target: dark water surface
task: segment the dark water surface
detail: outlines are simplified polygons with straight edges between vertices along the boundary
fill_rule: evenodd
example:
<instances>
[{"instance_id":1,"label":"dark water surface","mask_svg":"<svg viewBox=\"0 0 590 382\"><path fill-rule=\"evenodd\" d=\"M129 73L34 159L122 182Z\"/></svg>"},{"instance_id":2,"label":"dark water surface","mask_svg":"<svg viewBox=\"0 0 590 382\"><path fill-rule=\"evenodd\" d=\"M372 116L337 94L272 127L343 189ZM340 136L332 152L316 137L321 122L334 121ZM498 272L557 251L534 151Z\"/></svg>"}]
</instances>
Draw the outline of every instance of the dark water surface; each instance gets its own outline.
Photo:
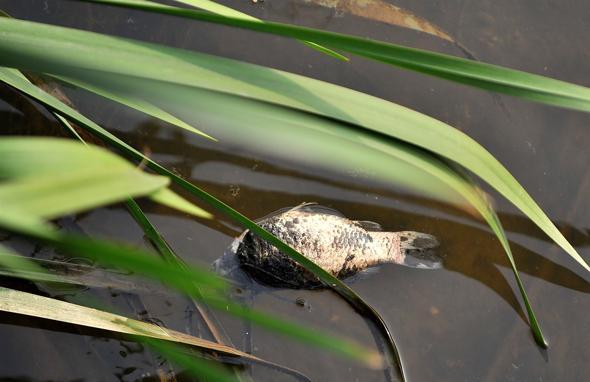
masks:
<instances>
[{"instance_id":1,"label":"dark water surface","mask_svg":"<svg viewBox=\"0 0 590 382\"><path fill-rule=\"evenodd\" d=\"M68 94L82 112L184 176L252 218L306 201L315 201L337 209L353 219L379 221L386 230L417 230L437 235L445 261L443 270L427 271L389 265L350 284L387 320L399 347L409 381L586 381L590 373L589 276L514 208L497 196L497 208L510 238L519 269L551 348L541 351L532 339L508 265L498 241L482 223L455 209L390 187L359 181L353 174L335 174L262 156L243 147L212 143L83 92L68 89ZM157 16L58 1L0 0L0 7L17 17L147 40L261 64L321 79L372 94L428 114L464 131L493 153L517 178L585 258L590 260L590 207L586 200L590 189L590 114L564 110L486 93L356 58L346 65L289 40L227 28ZM586 2L512 1L398 1L394 2L444 28L481 60L590 86L590 4ZM42 321L0 314L0 381L112 381L158 380L157 372L169 368L160 358L134 343L102 333ZM258 17L338 31L462 56L462 52L450 43L423 34L343 14L295 0L268 0L260 4L234 0L223 2ZM232 341L239 347L250 334L254 355L297 369L316 381L385 381L385 375L256 328L246 330L241 322L221 316ZM256 296L254 307L353 338L371 347L378 346L366 321L330 291L268 290ZM199 221L147 203L141 203L175 250L187 261L207 265L220 256L241 229L221 215L217 221ZM106 300L120 312L208 337L184 299L151 295L134 296L102 290L44 290L40 292L75 302L89 298ZM144 245L142 234L122 207L101 208L62 223L67 228ZM9 89L1 88L0 107L4 134L56 124L44 113L31 111L29 104ZM12 237L6 241L23 253L49 258L59 255ZM293 380L288 377L256 366L251 373L256 381ZM3 279L1 284L36 291L36 286ZM306 308L294 303L298 297L307 300Z\"/></svg>"}]
</instances>

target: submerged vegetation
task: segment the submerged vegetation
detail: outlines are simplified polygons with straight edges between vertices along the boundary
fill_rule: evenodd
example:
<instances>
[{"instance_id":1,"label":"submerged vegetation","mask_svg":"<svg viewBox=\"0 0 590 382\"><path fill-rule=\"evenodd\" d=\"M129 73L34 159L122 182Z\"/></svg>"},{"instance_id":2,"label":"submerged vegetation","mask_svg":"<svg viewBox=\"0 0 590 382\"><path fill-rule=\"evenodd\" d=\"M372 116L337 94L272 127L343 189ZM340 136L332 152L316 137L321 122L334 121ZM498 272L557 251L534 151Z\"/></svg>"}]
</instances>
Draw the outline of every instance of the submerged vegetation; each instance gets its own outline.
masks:
<instances>
[{"instance_id":1,"label":"submerged vegetation","mask_svg":"<svg viewBox=\"0 0 590 382\"><path fill-rule=\"evenodd\" d=\"M7 18L0 18L0 80L47 108L78 141L46 138L0 138L0 206L0 228L113 267L128 269L159 281L211 307L227 311L275 331L379 368L381 356L351 341L326 334L240 306L223 296L228 283L207 271L186 264L178 258L132 198L147 197L153 201L203 219L212 219L211 213L194 204L197 200L264 238L307 269L361 313L373 320L389 343L390 363L401 367L391 336L380 315L350 288L230 206L156 162L37 85L41 83L60 83L84 89L208 139L244 145L264 153L335 171L361 169L377 180L400 186L458 206L484 219L500 242L510 262L526 308L535 339L540 346L547 345L521 281L504 231L487 195L478 187L474 174L512 203L587 271L590 267L507 169L477 142L443 122L387 101L335 85L273 69L204 54L68 28ZM85 1L192 19L294 38L347 64L343 52L487 90L577 110L590 111L590 89L557 80L451 56L346 35L277 23L263 22L207 0L178 1L208 12L163 5L149 1L113 0L89 0ZM135 335L198 374L229 381L237 376L215 368L210 362L192 363L183 352L152 340L162 339L250 362L269 363L225 345L209 342L108 313L4 288L0 290L0 308L8 311ZM51 221L57 218L115 202L124 202L155 247L161 259L126 245L61 233ZM16 276L42 282L59 282L42 268L0 246L0 264ZM118 153L83 145L82 130ZM194 201L187 201L169 188L172 183L194 196ZM42 76L38 82L32 74Z\"/></svg>"}]
</instances>

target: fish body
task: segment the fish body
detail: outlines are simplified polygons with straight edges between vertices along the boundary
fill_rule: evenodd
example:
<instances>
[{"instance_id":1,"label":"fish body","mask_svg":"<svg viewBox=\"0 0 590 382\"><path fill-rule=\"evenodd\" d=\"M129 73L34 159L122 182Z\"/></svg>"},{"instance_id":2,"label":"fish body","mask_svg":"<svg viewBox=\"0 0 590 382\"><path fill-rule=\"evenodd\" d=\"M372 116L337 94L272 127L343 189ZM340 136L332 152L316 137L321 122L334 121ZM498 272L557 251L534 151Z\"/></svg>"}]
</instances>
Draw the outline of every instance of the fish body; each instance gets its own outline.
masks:
<instances>
[{"instance_id":1,"label":"fish body","mask_svg":"<svg viewBox=\"0 0 590 382\"><path fill-rule=\"evenodd\" d=\"M432 268L441 266L438 258L427 252L438 245L436 239L429 235L410 231L396 232L384 232L377 223L350 220L335 210L315 204L308 203L294 208L283 210L262 219L256 223L274 235L334 276L340 278L345 278L370 267L385 263L395 263L417 267ZM270 244L250 231L245 231L240 238L236 253L242 268L258 281L275 287L310 288L321 286L319 280L310 272Z\"/></svg>"}]
</instances>

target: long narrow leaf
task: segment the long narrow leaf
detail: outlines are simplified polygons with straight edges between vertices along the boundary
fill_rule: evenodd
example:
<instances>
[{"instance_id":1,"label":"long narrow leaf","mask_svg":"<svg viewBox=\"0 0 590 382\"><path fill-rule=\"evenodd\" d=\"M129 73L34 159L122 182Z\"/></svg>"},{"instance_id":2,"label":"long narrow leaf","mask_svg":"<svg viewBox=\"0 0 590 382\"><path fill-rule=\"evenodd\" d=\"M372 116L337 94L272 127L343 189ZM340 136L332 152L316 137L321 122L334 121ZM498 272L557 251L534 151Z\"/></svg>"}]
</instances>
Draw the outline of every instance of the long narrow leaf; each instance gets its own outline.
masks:
<instances>
[{"instance_id":1,"label":"long narrow leaf","mask_svg":"<svg viewBox=\"0 0 590 382\"><path fill-rule=\"evenodd\" d=\"M127 197L147 195L167 185L169 180L163 177L157 177L132 170L115 170L106 168L101 171L95 171L91 174L85 171L68 173L60 176L54 175L0 184L0 203L9 206L18 206L18 210L23 213L51 219L69 213L75 213L80 211L123 200Z\"/></svg>"},{"instance_id":2,"label":"long narrow leaf","mask_svg":"<svg viewBox=\"0 0 590 382\"><path fill-rule=\"evenodd\" d=\"M137 97L133 94L123 92L113 93L103 88L96 87L82 81L64 77L56 77L61 81L77 87L97 94L101 96L122 104L164 121L211 140L216 140L216 139L205 133L197 129L178 118L155 105L152 104L143 99Z\"/></svg>"},{"instance_id":3,"label":"long narrow leaf","mask_svg":"<svg viewBox=\"0 0 590 382\"><path fill-rule=\"evenodd\" d=\"M303 38L341 50L408 69L476 87L503 93L539 102L586 111L590 111L590 89L584 87L553 79L520 71L442 54L335 33L273 22L254 22L246 19L177 8L140 0L74 0L77 1L99 3L138 9L183 17L295 38Z\"/></svg>"},{"instance_id":4,"label":"long narrow leaf","mask_svg":"<svg viewBox=\"0 0 590 382\"><path fill-rule=\"evenodd\" d=\"M0 249L0 275L20 278L35 282L47 282L75 286L81 286L93 288L112 289L129 293L145 293L156 295L170 296L175 293L164 287L156 281L152 282L127 271L112 270L91 265L35 258L28 258Z\"/></svg>"},{"instance_id":5,"label":"long narrow leaf","mask_svg":"<svg viewBox=\"0 0 590 382\"><path fill-rule=\"evenodd\" d=\"M46 298L42 298L44 304L37 306L38 296L16 291L5 296L1 295L4 290L0 290L0 309L11 313L22 314L95 328L114 332L134 335L138 341L154 347L172 360L184 366L187 361L193 364L192 371L200 377L207 375L215 377L218 367L212 363L203 361L187 354L186 350L172 344L184 344L215 353L216 358L222 354L233 363L249 364L253 363L272 368L293 376L302 381L308 381L308 378L296 371L253 356L231 347L205 340L147 323L136 325L137 321L103 311ZM68 283L73 279L75 285L88 285L83 282L88 280L87 274L80 277L70 274L67 270L65 275L49 273L45 266L49 263L51 267L66 267L69 271L74 264L70 263L62 263L36 259L28 259L18 255L7 248L0 245L0 274L25 279L37 282ZM153 338L167 341L172 343L166 345L160 342L154 343L148 339ZM109 280L102 280L93 286L109 285ZM125 291L132 292L128 285ZM74 272L79 273L81 269L76 268ZM110 322L105 325L105 320ZM219 376L228 375L223 373Z\"/></svg>"},{"instance_id":6,"label":"long narrow leaf","mask_svg":"<svg viewBox=\"0 0 590 382\"><path fill-rule=\"evenodd\" d=\"M24 292L0 287L0 311L30 316L78 325L119 333L143 336L194 346L205 350L217 352L225 355L247 359L260 360L256 357L242 352L236 349L191 336L155 325L103 311Z\"/></svg>"},{"instance_id":7,"label":"long narrow leaf","mask_svg":"<svg viewBox=\"0 0 590 382\"><path fill-rule=\"evenodd\" d=\"M105 80L96 73L109 70L111 74L120 74L237 94L327 116L391 136L424 148L458 163L479 176L514 204L581 265L586 269L590 268L511 174L486 150L466 135L441 122L397 105L347 89L306 78L260 67L164 47L101 36L91 33L13 20L0 20L0 63L54 74L90 76L96 80ZM166 76L156 69L161 67L174 68L173 74ZM372 47L372 42L345 36L349 40ZM557 88L574 90L579 87L558 82ZM220 20L237 20L195 12L196 17L214 16ZM280 26L287 29L300 30L296 27ZM309 31L320 35L327 32ZM73 55L72 48L79 52ZM150 5L150 9L161 10ZM88 41L93 41L90 49Z\"/></svg>"},{"instance_id":8,"label":"long narrow leaf","mask_svg":"<svg viewBox=\"0 0 590 382\"><path fill-rule=\"evenodd\" d=\"M4 246L0 245L0 268L10 271L2 275L11 275L30 280L29 275L33 275L33 281L42 281L55 282L60 280L60 276L51 274L47 272L40 266L34 262L30 261Z\"/></svg>"},{"instance_id":9,"label":"long narrow leaf","mask_svg":"<svg viewBox=\"0 0 590 382\"><path fill-rule=\"evenodd\" d=\"M8 137L0 140L0 179L12 180L11 182L0 184L0 200L7 205L19 205L19 209L41 217L50 218L61 215L66 212L71 213L101 205L119 201L134 196L147 196L159 203L202 218L211 218L211 214L194 205L165 187L170 183L167 178L147 174L134 167L129 163L101 148L79 144L65 139ZM28 84L27 80L23 78L21 83ZM0 76L7 70L0 70Z\"/></svg>"},{"instance_id":10,"label":"long narrow leaf","mask_svg":"<svg viewBox=\"0 0 590 382\"><path fill-rule=\"evenodd\" d=\"M182 275L183 272L194 272L193 268L185 269L174 264L167 263L169 267L152 267L154 263L167 264L162 260L153 258L149 260L139 253L132 256L134 249L120 246L115 246L109 243L78 238L73 236L63 236L51 243L67 251L92 258L102 263L114 265L118 267L129 267L139 271L139 265L149 265L149 267L141 268L141 272L151 277L158 278L163 282L186 293L190 296L201 299L209 305L237 316L249 319L263 327L313 345L335 352L353 359L359 360L371 367L377 368L381 366L381 358L378 354L350 341L323 334L296 324L245 308L220 297L216 291L204 294L195 288L195 284L207 287L216 285L211 283L211 276L196 275L190 276ZM125 252L130 254L125 256ZM169 273L167 269L172 269Z\"/></svg>"},{"instance_id":11,"label":"long narrow leaf","mask_svg":"<svg viewBox=\"0 0 590 382\"><path fill-rule=\"evenodd\" d=\"M530 309L530 305L528 304L528 300L525 295L525 302L527 305L527 310L531 316L531 322L535 336L539 341L540 343L544 343L544 341L542 341L542 336L540 330L536 324L536 320L532 314L532 310ZM483 214L487 221L491 224L496 224L495 220L489 217L489 213L485 211L480 208L477 209ZM252 70L250 71L255 71L259 78L261 74L265 74L265 73L261 71L261 69L249 66L245 68ZM397 116L400 117L404 117L408 112L412 117L412 112L407 110L402 110L402 112L398 111ZM268 72L274 75L273 79L276 81L281 79L281 75L285 75L284 73L278 73L281 74L279 76L275 75L278 74L271 71ZM411 175L413 176L402 177L401 180L409 179L413 179L415 176L414 177L415 172ZM347 297L351 301L352 301L352 297L351 297L350 293L343 290L343 294L348 295ZM498 229L494 229L495 233L499 235L504 233L504 232ZM306 259L302 257L302 258L298 259L298 260L305 264ZM321 280L324 276L323 280L327 280L326 275L322 275ZM317 269L315 270L319 275L320 271L321 270ZM415 162L417 160L413 159L409 161L411 162ZM194 71L194 67L190 67L187 69L191 69ZM320 99L321 102L322 100L325 104L326 103L324 99ZM397 172L389 170L392 174ZM465 191L458 190L454 190L460 192L460 193ZM286 81L280 85L286 85ZM256 92L259 88L253 88ZM120 83L121 78L118 78L118 82ZM180 54L179 52L175 51L173 52L176 53ZM244 85L238 82L237 84L240 85ZM306 264L311 267L312 265L310 264ZM505 237L504 239L500 238L500 239L505 241ZM242 117L242 114L236 114L239 115ZM423 116L421 116L426 119L428 118ZM521 290L522 293L524 293L524 290ZM222 60L217 60L222 62L224 61ZM331 113L334 113L333 109ZM471 199L475 199L472 196ZM488 215L488 216L484 215L487 213ZM420 115L416 113L415 113L413 114ZM202 77L205 78L209 78L207 77ZM226 69L223 70L227 70L227 67ZM419 154L414 155L415 156ZM193 60L194 62L194 57ZM288 77L287 80L288 82ZM334 109L336 108L331 108ZM337 108L336 111L338 110Z\"/></svg>"},{"instance_id":12,"label":"long narrow leaf","mask_svg":"<svg viewBox=\"0 0 590 382\"><path fill-rule=\"evenodd\" d=\"M210 0L174 0L174 1L202 9L209 12L225 16L233 17L256 22L261 22L263 21L249 15ZM348 61L348 58L335 51L313 42L303 41L303 43L318 51L343 61Z\"/></svg>"},{"instance_id":13,"label":"long narrow leaf","mask_svg":"<svg viewBox=\"0 0 590 382\"><path fill-rule=\"evenodd\" d=\"M130 199L126 204L129 211L132 216L161 256L166 261L179 267L183 268L187 266L180 256L175 253L157 229L134 200ZM224 331L221 325L216 318L200 306L198 302L193 300L194 307L204 321L213 337L217 342L231 345L231 341ZM197 287L196 292L202 295L202 291Z\"/></svg>"},{"instance_id":14,"label":"long narrow leaf","mask_svg":"<svg viewBox=\"0 0 590 382\"><path fill-rule=\"evenodd\" d=\"M160 354L172 361L176 364L184 368L191 374L198 379L211 380L218 382L234 382L238 381L237 376L231 374L226 370L221 367L218 363L193 357L190 356L176 347L150 339L145 338L141 341L154 349Z\"/></svg>"},{"instance_id":15,"label":"long narrow leaf","mask_svg":"<svg viewBox=\"0 0 590 382\"><path fill-rule=\"evenodd\" d=\"M132 158L138 161L145 161L147 165L157 172L168 176L181 186L217 209L225 213L231 218L265 238L296 260L305 265L305 261L316 268L311 269L321 280L339 293L356 309L362 313L374 319L376 324L387 340L391 352L395 357L393 362L403 375L402 364L390 332L385 323L376 311L369 306L355 293L343 283L308 260L303 256L261 228L252 221L206 192L149 159L138 151L99 126L95 123L48 94L17 77L5 71L0 71L0 79L11 85L40 102L52 110L66 115L80 126L87 129L112 145L116 147Z\"/></svg>"},{"instance_id":16,"label":"long narrow leaf","mask_svg":"<svg viewBox=\"0 0 590 382\"><path fill-rule=\"evenodd\" d=\"M64 236L60 234L49 234L53 231L39 233L25 229L21 229L17 226L5 222L6 217L2 216L0 220L0 227L19 233L28 235L48 242L63 249L92 259L102 264L121 269L158 280L167 285L190 295L195 294L195 285L207 288L207 290L220 292L226 290L228 285L223 279L208 271L193 267L179 267L154 256L145 251L133 247L114 244L108 242L73 236ZM5 255L4 260L0 263L9 266L16 271L36 274L42 273L39 267L30 262L7 257L11 253L4 250L1 254ZM28 216L22 212L21 215Z\"/></svg>"}]
</instances>

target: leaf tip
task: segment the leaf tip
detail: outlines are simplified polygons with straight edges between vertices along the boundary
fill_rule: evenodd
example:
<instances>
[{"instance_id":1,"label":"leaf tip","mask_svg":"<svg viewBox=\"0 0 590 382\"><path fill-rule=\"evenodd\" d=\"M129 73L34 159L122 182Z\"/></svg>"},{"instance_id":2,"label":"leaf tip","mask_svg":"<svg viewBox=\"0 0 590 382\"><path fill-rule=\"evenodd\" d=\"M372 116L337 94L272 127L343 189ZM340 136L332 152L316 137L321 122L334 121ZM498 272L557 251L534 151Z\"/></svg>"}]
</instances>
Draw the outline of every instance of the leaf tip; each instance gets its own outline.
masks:
<instances>
[{"instance_id":1,"label":"leaf tip","mask_svg":"<svg viewBox=\"0 0 590 382\"><path fill-rule=\"evenodd\" d=\"M549 344L543 335L540 331L535 331L533 328L533 334L535 341L540 347L544 349L548 349L549 348Z\"/></svg>"}]
</instances>

